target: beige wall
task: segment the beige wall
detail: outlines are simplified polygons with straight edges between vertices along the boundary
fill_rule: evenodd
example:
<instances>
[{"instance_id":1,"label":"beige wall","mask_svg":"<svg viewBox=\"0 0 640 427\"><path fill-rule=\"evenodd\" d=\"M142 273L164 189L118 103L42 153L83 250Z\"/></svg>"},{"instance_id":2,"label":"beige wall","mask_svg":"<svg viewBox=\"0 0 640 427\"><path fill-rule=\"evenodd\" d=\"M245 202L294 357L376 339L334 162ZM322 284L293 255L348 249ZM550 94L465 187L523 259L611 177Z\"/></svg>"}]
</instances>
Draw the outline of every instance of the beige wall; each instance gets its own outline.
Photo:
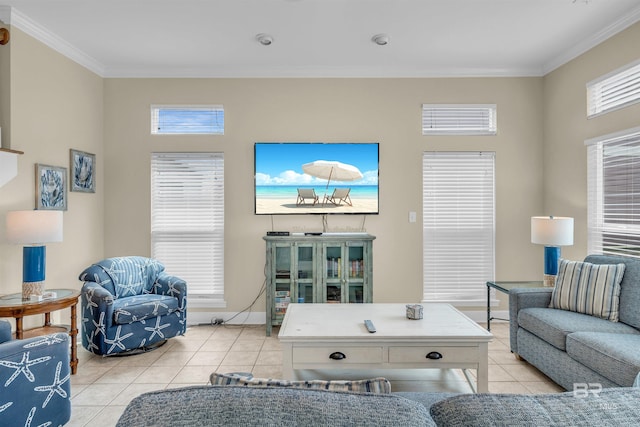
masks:
<instances>
[{"instance_id":1,"label":"beige wall","mask_svg":"<svg viewBox=\"0 0 640 427\"><path fill-rule=\"evenodd\" d=\"M296 231L322 229L321 216L254 216L253 211L253 146L256 141L374 141L380 142L380 214L376 216L328 216L329 230L358 229L364 221L365 230L377 236L374 245L374 301L379 302L418 302L422 295L422 222L408 223L408 211L416 211L421 218L422 177L421 156L425 150L456 150L495 151L497 155L496 179L497 199L497 278L502 279L535 279L542 268L540 250L529 243L529 217L542 211L542 78L491 78L486 79L106 79L105 87L105 255L149 254L149 165L150 153L156 151L223 151L225 155L225 289L229 312L243 309L256 297L264 280L265 245L262 236L272 228ZM498 136L426 137L421 135L421 103L496 103L498 107ZM225 109L225 136L150 136L150 106L154 104L223 104ZM260 299L253 311L264 311L264 299Z\"/></svg>"},{"instance_id":2,"label":"beige wall","mask_svg":"<svg viewBox=\"0 0 640 427\"><path fill-rule=\"evenodd\" d=\"M25 152L18 159L18 176L0 188L0 294L20 292L22 280L22 246L6 243L4 223L7 211L35 209L35 164L39 163L69 168L69 150L73 148L97 154L97 190L95 194L68 192L68 210L64 212L64 242L47 244L47 264L46 279L48 287L71 288L79 289L81 285L77 277L82 269L103 255L104 224L103 193L103 79L49 48L17 29L12 29L10 45L10 65L3 63L1 81L11 79L10 104L11 148ZM4 62L8 57L4 54L0 57ZM2 102L3 116L6 103Z\"/></svg>"},{"instance_id":3,"label":"beige wall","mask_svg":"<svg viewBox=\"0 0 640 427\"><path fill-rule=\"evenodd\" d=\"M574 246L563 248L563 255L571 259L580 259L587 255L587 173L585 140L630 128L640 126L640 103L590 119L586 118L586 84L590 81L630 63L640 59L640 22L594 48L588 52L544 77L544 103L544 168L545 172L544 187L544 213L575 217Z\"/></svg>"}]
</instances>

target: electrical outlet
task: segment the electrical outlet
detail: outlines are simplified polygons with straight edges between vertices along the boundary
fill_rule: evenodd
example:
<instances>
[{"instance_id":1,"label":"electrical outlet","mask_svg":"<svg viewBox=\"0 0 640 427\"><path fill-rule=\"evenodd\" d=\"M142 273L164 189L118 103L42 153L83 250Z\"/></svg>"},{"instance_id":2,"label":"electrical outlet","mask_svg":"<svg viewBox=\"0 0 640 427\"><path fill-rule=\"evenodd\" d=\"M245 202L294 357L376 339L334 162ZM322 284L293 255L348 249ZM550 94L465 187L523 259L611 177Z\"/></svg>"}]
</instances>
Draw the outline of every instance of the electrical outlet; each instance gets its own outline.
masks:
<instances>
[{"instance_id":1,"label":"electrical outlet","mask_svg":"<svg viewBox=\"0 0 640 427\"><path fill-rule=\"evenodd\" d=\"M409 214L409 222L411 223L415 223L416 221L416 212L412 211L410 211Z\"/></svg>"},{"instance_id":2,"label":"electrical outlet","mask_svg":"<svg viewBox=\"0 0 640 427\"><path fill-rule=\"evenodd\" d=\"M212 323L215 325L220 325L224 323L223 319L221 318L215 318Z\"/></svg>"}]
</instances>

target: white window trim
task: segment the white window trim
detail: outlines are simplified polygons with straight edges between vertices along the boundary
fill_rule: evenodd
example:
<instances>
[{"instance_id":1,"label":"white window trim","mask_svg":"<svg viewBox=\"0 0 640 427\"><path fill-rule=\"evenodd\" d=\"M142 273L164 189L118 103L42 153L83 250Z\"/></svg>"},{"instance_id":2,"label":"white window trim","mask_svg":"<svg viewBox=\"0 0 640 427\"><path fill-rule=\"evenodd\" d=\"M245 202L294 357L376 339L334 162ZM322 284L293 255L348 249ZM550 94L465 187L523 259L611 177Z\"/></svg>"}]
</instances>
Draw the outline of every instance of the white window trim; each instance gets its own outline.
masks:
<instances>
[{"instance_id":1,"label":"white window trim","mask_svg":"<svg viewBox=\"0 0 640 427\"><path fill-rule=\"evenodd\" d=\"M165 264L166 271L187 281L189 300L188 305L192 307L226 307L224 286L224 153L183 153L151 153L151 255ZM172 164L180 165L185 163L193 159L194 166L191 170L178 167L171 171ZM158 213L156 205L165 203L165 215ZM158 181L157 177L163 174L175 174L162 181ZM158 185L168 189L168 197L162 197L161 189ZM204 167L198 167L198 162L209 159L213 164L204 163ZM184 186L190 177L194 178L192 186ZM194 190L195 198L183 190ZM181 191L185 195L181 201ZM199 197L203 192L207 197Z\"/></svg>"},{"instance_id":2,"label":"white window trim","mask_svg":"<svg viewBox=\"0 0 640 427\"><path fill-rule=\"evenodd\" d=\"M640 140L640 127L633 128L586 140L588 163L587 167L588 177L588 192L587 249L588 253L622 255L636 258L640 258L640 254L605 250L603 234L640 237L640 226L629 224L606 223L604 215L605 209L603 172L605 165L604 148L607 144L634 139ZM637 163L640 167L640 158Z\"/></svg>"},{"instance_id":3,"label":"white window trim","mask_svg":"<svg viewBox=\"0 0 640 427\"><path fill-rule=\"evenodd\" d=\"M444 302L462 306L484 306L487 300L486 281L494 280L495 272L495 152L423 152L423 302ZM471 162L474 157L489 156L492 168L490 175L484 175L485 182L478 181L477 176L469 175L468 180L472 182L473 188L456 178L450 187L444 177L435 189L430 174L428 161L437 158L450 164L445 164L440 172L440 176L449 173L456 174L460 173L463 156ZM479 209L477 205L468 207L469 212L478 217L479 222L471 222L463 215L457 218L446 211L451 205L444 195L456 196L455 185L464 190L472 189L475 199L478 195L488 194L489 198L483 200L485 208ZM430 206L434 197L439 198L443 204L438 207ZM434 239L445 242L447 247L432 245ZM469 232L479 225L474 240ZM444 218L450 222L448 229L441 224ZM459 193L464 199L456 199L463 201L468 194ZM486 248L485 252L479 252L478 248ZM441 194L429 194L436 191ZM481 165L481 169L488 165ZM489 193L482 193L481 189Z\"/></svg>"},{"instance_id":4,"label":"white window trim","mask_svg":"<svg viewBox=\"0 0 640 427\"><path fill-rule=\"evenodd\" d=\"M422 135L497 135L497 104L422 104ZM432 113L440 117L434 122Z\"/></svg>"},{"instance_id":5,"label":"white window trim","mask_svg":"<svg viewBox=\"0 0 640 427\"><path fill-rule=\"evenodd\" d=\"M637 60L591 81L586 84L587 102L587 117L590 119L621 109L640 102L640 60ZM614 93L618 97L624 97L626 91L632 96L624 102L613 102L608 108L603 105L602 93L605 85L611 85L618 86L631 84L631 88L622 89ZM611 102L616 100L608 100Z\"/></svg>"},{"instance_id":6,"label":"white window trim","mask_svg":"<svg viewBox=\"0 0 640 427\"><path fill-rule=\"evenodd\" d=\"M217 105L213 104L209 105L160 105L154 104L150 106L151 116L151 134L156 136L179 135L224 135L224 109L223 105ZM201 132L183 131L185 132L163 132L159 131L159 115L160 111L166 109L188 111L199 111L222 112L222 127L221 131Z\"/></svg>"}]
</instances>

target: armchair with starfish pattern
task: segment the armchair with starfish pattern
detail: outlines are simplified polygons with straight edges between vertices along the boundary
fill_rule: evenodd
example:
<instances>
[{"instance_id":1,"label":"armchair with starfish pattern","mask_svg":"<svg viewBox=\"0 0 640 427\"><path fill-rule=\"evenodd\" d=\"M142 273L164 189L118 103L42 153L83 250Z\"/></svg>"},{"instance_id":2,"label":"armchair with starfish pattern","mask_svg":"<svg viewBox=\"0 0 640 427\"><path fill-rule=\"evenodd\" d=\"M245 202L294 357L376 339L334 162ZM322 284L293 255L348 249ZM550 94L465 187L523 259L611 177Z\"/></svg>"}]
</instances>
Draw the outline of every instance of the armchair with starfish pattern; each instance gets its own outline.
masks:
<instances>
[{"instance_id":1,"label":"armchair with starfish pattern","mask_svg":"<svg viewBox=\"0 0 640 427\"><path fill-rule=\"evenodd\" d=\"M71 414L70 371L70 343L69 334L59 333L18 340L12 338L10 322L0 320L0 426L61 426L68 422Z\"/></svg>"},{"instance_id":2,"label":"armchair with starfish pattern","mask_svg":"<svg viewBox=\"0 0 640 427\"><path fill-rule=\"evenodd\" d=\"M97 262L83 271L78 278L84 282L81 290L82 334L82 345L90 352L101 355L129 354L146 351L164 343L167 339L184 334L186 328L187 286L184 280L166 273L162 263L154 259L136 256L110 258Z\"/></svg>"}]
</instances>

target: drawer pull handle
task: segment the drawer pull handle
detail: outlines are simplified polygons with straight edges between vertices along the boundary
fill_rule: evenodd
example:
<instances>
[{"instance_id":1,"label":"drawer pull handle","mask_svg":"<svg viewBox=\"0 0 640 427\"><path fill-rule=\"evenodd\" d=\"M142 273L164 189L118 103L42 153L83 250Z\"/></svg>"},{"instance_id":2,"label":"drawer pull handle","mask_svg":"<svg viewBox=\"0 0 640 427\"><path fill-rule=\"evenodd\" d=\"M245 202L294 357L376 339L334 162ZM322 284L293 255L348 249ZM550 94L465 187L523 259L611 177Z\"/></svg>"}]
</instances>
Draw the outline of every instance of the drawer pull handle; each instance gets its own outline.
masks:
<instances>
[{"instance_id":1,"label":"drawer pull handle","mask_svg":"<svg viewBox=\"0 0 640 427\"><path fill-rule=\"evenodd\" d=\"M333 360L342 360L346 358L346 356L344 353L340 352L334 352L328 357Z\"/></svg>"},{"instance_id":2,"label":"drawer pull handle","mask_svg":"<svg viewBox=\"0 0 640 427\"><path fill-rule=\"evenodd\" d=\"M435 352L431 352L426 355L426 358L434 360L442 359L443 357L441 353L434 351Z\"/></svg>"}]
</instances>

